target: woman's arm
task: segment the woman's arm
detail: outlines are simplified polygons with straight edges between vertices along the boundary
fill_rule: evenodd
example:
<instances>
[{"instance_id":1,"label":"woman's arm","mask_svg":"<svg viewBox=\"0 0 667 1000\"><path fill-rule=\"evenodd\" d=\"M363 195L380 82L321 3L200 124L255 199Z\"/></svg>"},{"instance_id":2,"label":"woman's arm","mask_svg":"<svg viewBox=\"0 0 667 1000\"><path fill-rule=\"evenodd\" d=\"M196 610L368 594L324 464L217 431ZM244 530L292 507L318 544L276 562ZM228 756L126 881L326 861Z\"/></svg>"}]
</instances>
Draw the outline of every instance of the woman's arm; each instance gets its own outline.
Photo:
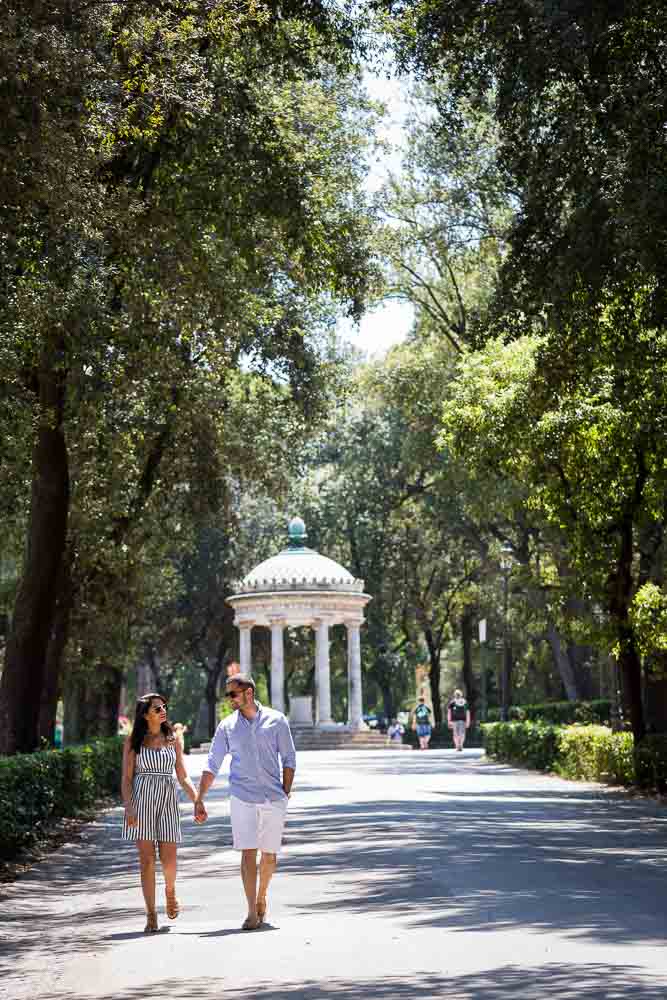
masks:
<instances>
[{"instance_id":1,"label":"woman's arm","mask_svg":"<svg viewBox=\"0 0 667 1000\"><path fill-rule=\"evenodd\" d=\"M137 825L137 819L132 800L132 789L136 756L131 744L131 735L126 738L123 750L122 776L121 787L122 800L125 808L127 824L132 827Z\"/></svg>"},{"instance_id":2,"label":"woman's arm","mask_svg":"<svg viewBox=\"0 0 667 1000\"><path fill-rule=\"evenodd\" d=\"M183 758L183 749L178 738L175 742L176 754L176 759L175 768L177 777L180 784L187 794L190 801L194 803L197 797L197 792L190 778L188 777Z\"/></svg>"}]
</instances>

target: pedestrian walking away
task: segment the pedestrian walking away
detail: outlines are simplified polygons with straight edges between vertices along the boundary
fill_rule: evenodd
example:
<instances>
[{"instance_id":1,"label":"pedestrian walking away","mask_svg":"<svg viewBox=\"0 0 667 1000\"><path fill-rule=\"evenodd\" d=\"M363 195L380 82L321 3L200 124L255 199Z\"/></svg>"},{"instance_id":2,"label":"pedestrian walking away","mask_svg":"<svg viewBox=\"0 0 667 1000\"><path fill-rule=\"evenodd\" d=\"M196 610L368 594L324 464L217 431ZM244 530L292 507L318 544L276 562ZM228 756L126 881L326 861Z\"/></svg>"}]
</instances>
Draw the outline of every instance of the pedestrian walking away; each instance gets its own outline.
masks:
<instances>
[{"instance_id":1,"label":"pedestrian walking away","mask_svg":"<svg viewBox=\"0 0 667 1000\"><path fill-rule=\"evenodd\" d=\"M471 724L470 710L461 690L457 689L448 705L448 725L452 732L455 748L459 752L463 750L467 729L469 729Z\"/></svg>"},{"instance_id":2,"label":"pedestrian walking away","mask_svg":"<svg viewBox=\"0 0 667 1000\"><path fill-rule=\"evenodd\" d=\"M424 697L420 697L417 705L414 711L414 717L419 745L419 749L426 750L428 747L432 732L431 719L431 709L426 705Z\"/></svg>"},{"instance_id":3,"label":"pedestrian walking away","mask_svg":"<svg viewBox=\"0 0 667 1000\"><path fill-rule=\"evenodd\" d=\"M215 779L225 757L231 754L230 781L230 811L234 849L241 851L241 875L248 906L247 916L242 926L244 930L254 930L264 922L267 910L268 889L276 868L296 765L296 754L288 721L282 713L262 705L256 700L255 684L250 674L238 673L227 678L226 695L235 711L218 725L200 782L195 809L196 818L202 823L207 818L204 799ZM259 867L257 863L257 850L261 853Z\"/></svg>"},{"instance_id":4,"label":"pedestrian walking away","mask_svg":"<svg viewBox=\"0 0 667 1000\"><path fill-rule=\"evenodd\" d=\"M196 789L188 777L184 763L182 747L167 719L167 702L160 694L150 693L141 697L137 702L133 727L125 742L123 754L122 796L125 809L122 838L137 843L142 888L147 916L145 933L158 932L156 901L156 844L165 881L166 911L169 919L176 919L180 910L175 888L177 869L177 845L182 840L176 785L176 777L192 802L196 801Z\"/></svg>"}]
</instances>

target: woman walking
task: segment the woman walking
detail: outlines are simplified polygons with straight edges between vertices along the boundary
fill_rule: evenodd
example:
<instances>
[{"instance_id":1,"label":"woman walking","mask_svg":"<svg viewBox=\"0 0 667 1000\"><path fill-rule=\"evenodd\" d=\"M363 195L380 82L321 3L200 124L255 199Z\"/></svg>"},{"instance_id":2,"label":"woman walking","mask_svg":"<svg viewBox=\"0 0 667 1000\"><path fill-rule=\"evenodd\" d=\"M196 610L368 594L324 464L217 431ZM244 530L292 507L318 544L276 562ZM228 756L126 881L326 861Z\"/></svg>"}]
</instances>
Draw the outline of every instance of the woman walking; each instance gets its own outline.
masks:
<instances>
[{"instance_id":1,"label":"woman walking","mask_svg":"<svg viewBox=\"0 0 667 1000\"><path fill-rule=\"evenodd\" d=\"M158 932L156 904L155 848L157 844L165 882L167 916L174 920L179 914L179 904L175 893L177 844L181 842L180 818L174 774L192 802L196 800L196 791L186 772L182 748L167 720L167 703L159 694L150 693L138 700L133 728L125 743L123 758L122 795L125 811L122 838L137 843L143 893L147 914L146 933Z\"/></svg>"}]
</instances>

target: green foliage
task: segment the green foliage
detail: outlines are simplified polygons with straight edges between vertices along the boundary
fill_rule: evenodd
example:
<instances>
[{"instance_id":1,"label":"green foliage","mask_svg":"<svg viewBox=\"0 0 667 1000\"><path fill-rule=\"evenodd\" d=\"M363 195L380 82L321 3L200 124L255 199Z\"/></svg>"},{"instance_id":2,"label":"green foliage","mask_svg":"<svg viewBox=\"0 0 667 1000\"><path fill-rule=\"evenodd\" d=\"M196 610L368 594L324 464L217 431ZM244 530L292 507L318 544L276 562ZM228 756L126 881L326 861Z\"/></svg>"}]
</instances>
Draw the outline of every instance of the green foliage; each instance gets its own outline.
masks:
<instances>
[{"instance_id":1,"label":"green foliage","mask_svg":"<svg viewBox=\"0 0 667 1000\"><path fill-rule=\"evenodd\" d=\"M109 739L59 751L50 751L16 755L0 759L0 859L9 860L23 847L28 845L38 838L53 820L65 816L74 816L79 810L91 808L99 798L118 793L120 786L123 742L118 739Z\"/></svg>"},{"instance_id":2,"label":"green foliage","mask_svg":"<svg viewBox=\"0 0 667 1000\"><path fill-rule=\"evenodd\" d=\"M559 735L558 756L555 769L563 776L569 778L596 781L605 781L617 784L627 785L635 783L634 739L630 732L617 733L604 726L589 725L568 727L562 730Z\"/></svg>"},{"instance_id":3,"label":"green foliage","mask_svg":"<svg viewBox=\"0 0 667 1000\"><path fill-rule=\"evenodd\" d=\"M439 726L434 726L429 744L429 748L451 748L454 746L452 732L445 722ZM465 743L466 747L481 747L485 745L482 730L478 727L472 727L467 731ZM418 738L415 730L411 728L406 728L403 737L403 742L411 746L416 749L418 746Z\"/></svg>"},{"instance_id":4,"label":"green foliage","mask_svg":"<svg viewBox=\"0 0 667 1000\"><path fill-rule=\"evenodd\" d=\"M630 611L630 616L641 652L645 655L660 653L667 653L667 594L664 589L653 583L646 583L638 590L633 599Z\"/></svg>"},{"instance_id":5,"label":"green foliage","mask_svg":"<svg viewBox=\"0 0 667 1000\"><path fill-rule=\"evenodd\" d=\"M624 785L638 784L643 787L664 790L667 786L667 738L663 735L647 735L636 748L631 732L615 732L605 726L593 725L555 726L537 722L516 722L512 723L490 723L481 725L487 754L496 758L556 772L567 778L607 782Z\"/></svg>"},{"instance_id":6,"label":"green foliage","mask_svg":"<svg viewBox=\"0 0 667 1000\"><path fill-rule=\"evenodd\" d=\"M611 715L611 702L607 699L600 699L586 702L575 702L567 701L536 704L516 705L510 706L507 721L512 722L537 721L553 725L562 725L598 723L603 725L609 723ZM500 722L500 709L492 708L487 711L487 722Z\"/></svg>"},{"instance_id":7,"label":"green foliage","mask_svg":"<svg viewBox=\"0 0 667 1000\"><path fill-rule=\"evenodd\" d=\"M559 737L560 731L558 727L541 722L503 723L482 723L485 746L489 755L497 758L515 762L521 762L533 767L545 770L552 770L558 758Z\"/></svg>"},{"instance_id":8,"label":"green foliage","mask_svg":"<svg viewBox=\"0 0 667 1000\"><path fill-rule=\"evenodd\" d=\"M643 787L656 788L662 792L667 791L667 737L663 734L648 734L639 744L636 751L636 774L638 783Z\"/></svg>"}]
</instances>

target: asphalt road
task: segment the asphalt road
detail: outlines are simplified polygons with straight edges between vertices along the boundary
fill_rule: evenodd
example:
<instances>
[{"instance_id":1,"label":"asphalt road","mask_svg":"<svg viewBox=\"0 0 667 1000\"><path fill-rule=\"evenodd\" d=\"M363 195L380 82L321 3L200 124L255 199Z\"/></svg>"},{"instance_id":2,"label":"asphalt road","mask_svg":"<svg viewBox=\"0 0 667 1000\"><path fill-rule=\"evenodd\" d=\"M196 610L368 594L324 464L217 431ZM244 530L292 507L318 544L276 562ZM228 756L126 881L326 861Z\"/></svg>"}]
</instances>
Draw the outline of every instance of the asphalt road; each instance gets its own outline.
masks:
<instances>
[{"instance_id":1,"label":"asphalt road","mask_svg":"<svg viewBox=\"0 0 667 1000\"><path fill-rule=\"evenodd\" d=\"M221 775L210 797L210 819L204 828L195 827L184 802L184 845L179 854L182 915L159 935L145 936L134 848L119 840L121 810L109 810L86 829L83 839L59 850L3 891L0 906L0 994L11 1000L100 1000L222 998L288 1000L391 1000L445 998L452 1000L667 1000L667 810L659 804L615 794L594 785L568 782L489 763L474 751L300 753L284 851L271 891L267 927L251 933L239 930L245 911L236 855L231 849L226 777ZM191 757L189 766L196 777L205 758Z\"/></svg>"}]
</instances>

